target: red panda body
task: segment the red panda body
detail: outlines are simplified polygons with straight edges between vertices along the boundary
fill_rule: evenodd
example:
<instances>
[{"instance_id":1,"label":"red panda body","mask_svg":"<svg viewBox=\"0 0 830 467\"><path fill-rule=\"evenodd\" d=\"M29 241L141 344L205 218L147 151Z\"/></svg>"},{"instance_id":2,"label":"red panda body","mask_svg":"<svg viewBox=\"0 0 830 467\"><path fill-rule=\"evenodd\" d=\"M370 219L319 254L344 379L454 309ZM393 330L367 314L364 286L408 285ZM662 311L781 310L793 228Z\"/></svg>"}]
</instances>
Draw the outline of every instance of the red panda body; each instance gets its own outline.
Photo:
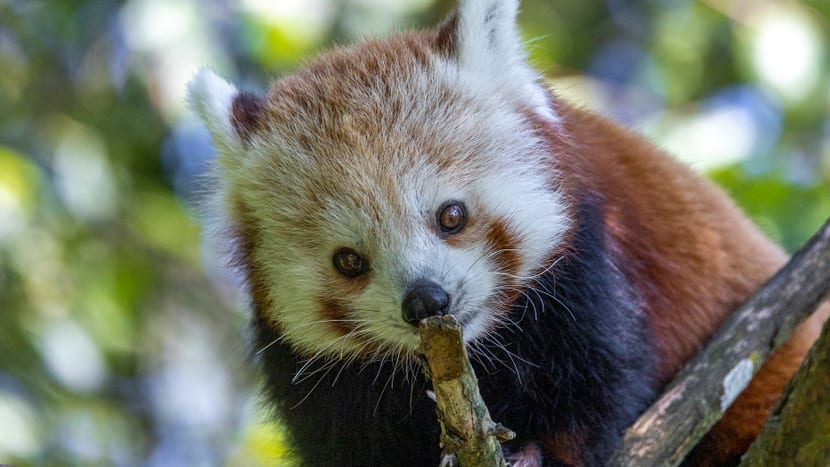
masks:
<instances>
[{"instance_id":1,"label":"red panda body","mask_svg":"<svg viewBox=\"0 0 830 467\"><path fill-rule=\"evenodd\" d=\"M266 98L242 93L206 70L191 83L190 100L210 129L219 153L216 201L254 309L254 347L272 399L299 455L307 465L434 465L438 460L438 428L426 381L417 368L417 319L433 314L452 314L461 322L484 398L494 418L519 433L506 447L515 465L604 465L624 431L658 394L661 387L740 303L786 261L786 255L745 218L721 190L662 153L649 142L596 115L571 107L551 95L524 61L515 23L517 1L463 0L458 13L436 31L407 33L331 51L291 76L276 81ZM732 463L756 434L769 407L815 337L827 310L802 326L791 342L765 367L693 456L697 463Z\"/></svg>"},{"instance_id":2,"label":"red panda body","mask_svg":"<svg viewBox=\"0 0 830 467\"><path fill-rule=\"evenodd\" d=\"M639 137L598 116L581 109L561 109L570 143L579 142L573 158L561 157L564 172L574 174L584 185L572 187L578 197L597 189L606 201L606 234L625 271L646 297L644 304L659 360L660 384L666 383L688 358L692 356L727 316L741 304L786 262L787 255L756 228L719 188L698 176ZM736 465L762 428L768 412L818 336L830 313L830 307L825 304L797 328L790 340L772 356L711 431L694 450L684 465ZM552 146L557 147L563 143L551 135Z\"/></svg>"}]
</instances>

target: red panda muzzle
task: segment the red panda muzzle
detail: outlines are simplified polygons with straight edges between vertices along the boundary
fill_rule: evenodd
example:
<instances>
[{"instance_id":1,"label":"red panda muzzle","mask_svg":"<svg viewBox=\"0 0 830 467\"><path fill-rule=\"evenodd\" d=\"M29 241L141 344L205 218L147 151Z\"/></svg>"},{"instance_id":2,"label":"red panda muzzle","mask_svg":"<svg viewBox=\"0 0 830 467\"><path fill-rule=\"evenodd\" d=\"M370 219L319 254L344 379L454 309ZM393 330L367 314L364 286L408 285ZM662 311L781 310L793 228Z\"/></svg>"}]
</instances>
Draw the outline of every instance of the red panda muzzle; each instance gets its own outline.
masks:
<instances>
[{"instance_id":1,"label":"red panda muzzle","mask_svg":"<svg viewBox=\"0 0 830 467\"><path fill-rule=\"evenodd\" d=\"M439 285L432 281L425 279L420 279L412 286L406 294L402 304L402 311L403 319L409 323L415 325L421 320L432 316L443 315L447 314L450 298L446 291Z\"/></svg>"}]
</instances>

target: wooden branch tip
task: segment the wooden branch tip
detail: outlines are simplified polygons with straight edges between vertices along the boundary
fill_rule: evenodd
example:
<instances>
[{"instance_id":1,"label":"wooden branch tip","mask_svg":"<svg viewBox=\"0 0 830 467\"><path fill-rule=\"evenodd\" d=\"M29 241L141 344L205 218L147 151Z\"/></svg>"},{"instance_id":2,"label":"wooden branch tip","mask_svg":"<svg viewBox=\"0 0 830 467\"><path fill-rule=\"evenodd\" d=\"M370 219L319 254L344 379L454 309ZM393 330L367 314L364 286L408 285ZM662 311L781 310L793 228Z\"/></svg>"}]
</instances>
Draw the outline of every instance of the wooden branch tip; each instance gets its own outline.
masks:
<instances>
[{"instance_id":1,"label":"wooden branch tip","mask_svg":"<svg viewBox=\"0 0 830 467\"><path fill-rule=\"evenodd\" d=\"M477 381L464 346L461 328L453 316L438 316L425 319L419 324L420 350L424 357L426 370L432 382L438 420L441 427L441 446L443 450L442 458L447 459L454 455L462 467L501 467L507 465L499 440L511 440L515 435L511 430L493 422L481 397Z\"/></svg>"}]
</instances>

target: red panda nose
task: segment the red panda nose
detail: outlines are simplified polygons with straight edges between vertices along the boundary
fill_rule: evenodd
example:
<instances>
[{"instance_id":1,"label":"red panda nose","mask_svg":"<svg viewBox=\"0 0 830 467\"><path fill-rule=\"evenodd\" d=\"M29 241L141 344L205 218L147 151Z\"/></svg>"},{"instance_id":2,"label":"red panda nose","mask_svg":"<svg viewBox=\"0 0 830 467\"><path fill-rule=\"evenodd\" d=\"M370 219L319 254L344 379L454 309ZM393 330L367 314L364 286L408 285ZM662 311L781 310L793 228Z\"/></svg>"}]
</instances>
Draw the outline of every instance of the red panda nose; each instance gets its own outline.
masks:
<instances>
[{"instance_id":1,"label":"red panda nose","mask_svg":"<svg viewBox=\"0 0 830 467\"><path fill-rule=\"evenodd\" d=\"M405 296L402 305L402 311L403 319L412 324L416 324L421 320L427 317L446 314L449 302L449 296L445 290L439 285L429 280L422 279L415 282Z\"/></svg>"}]
</instances>

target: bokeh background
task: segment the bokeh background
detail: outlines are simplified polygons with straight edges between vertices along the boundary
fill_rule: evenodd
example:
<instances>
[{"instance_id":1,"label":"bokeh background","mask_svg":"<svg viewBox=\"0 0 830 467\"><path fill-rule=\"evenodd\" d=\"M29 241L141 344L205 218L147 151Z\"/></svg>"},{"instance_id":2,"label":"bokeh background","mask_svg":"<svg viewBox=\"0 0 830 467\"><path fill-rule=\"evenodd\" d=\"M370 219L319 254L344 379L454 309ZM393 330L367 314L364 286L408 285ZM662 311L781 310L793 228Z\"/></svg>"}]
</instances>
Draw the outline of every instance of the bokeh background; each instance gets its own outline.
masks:
<instances>
[{"instance_id":1,"label":"bokeh background","mask_svg":"<svg viewBox=\"0 0 830 467\"><path fill-rule=\"evenodd\" d=\"M0 0L0 462L19 465L100 465L129 466L291 465L279 427L267 421L255 395L255 380L245 358L245 311L233 281L210 248L202 246L196 205L207 188L198 178L213 155L206 130L184 107L184 85L199 67L207 64L243 88L262 89L268 79L291 71L307 57L329 46L408 27L435 24L456 2L444 0L87 0ZM638 129L725 187L764 230L793 251L830 215L830 0L791 1L773 0L524 0L520 19L532 62L546 73L561 94Z\"/></svg>"}]
</instances>

